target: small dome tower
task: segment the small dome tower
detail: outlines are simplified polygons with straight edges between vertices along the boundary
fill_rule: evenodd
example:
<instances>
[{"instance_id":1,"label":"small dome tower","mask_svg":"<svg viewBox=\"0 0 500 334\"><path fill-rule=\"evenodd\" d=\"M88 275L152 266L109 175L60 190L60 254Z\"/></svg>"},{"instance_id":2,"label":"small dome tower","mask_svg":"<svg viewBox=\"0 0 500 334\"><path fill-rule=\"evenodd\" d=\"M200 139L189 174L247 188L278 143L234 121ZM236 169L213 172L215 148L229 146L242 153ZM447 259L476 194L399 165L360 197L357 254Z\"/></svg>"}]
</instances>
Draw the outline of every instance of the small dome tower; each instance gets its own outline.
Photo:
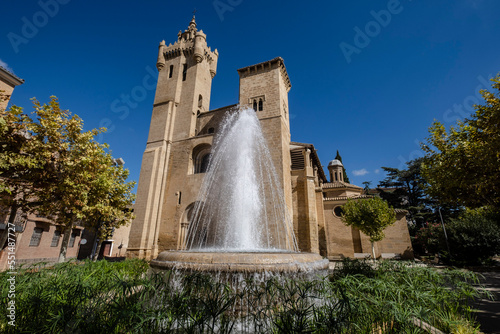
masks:
<instances>
[{"instance_id":1,"label":"small dome tower","mask_svg":"<svg viewBox=\"0 0 500 334\"><path fill-rule=\"evenodd\" d=\"M330 161L328 165L328 169L330 173L330 182L334 182L339 181L343 182L344 181L343 176L343 165L341 161L336 159L331 161Z\"/></svg>"}]
</instances>

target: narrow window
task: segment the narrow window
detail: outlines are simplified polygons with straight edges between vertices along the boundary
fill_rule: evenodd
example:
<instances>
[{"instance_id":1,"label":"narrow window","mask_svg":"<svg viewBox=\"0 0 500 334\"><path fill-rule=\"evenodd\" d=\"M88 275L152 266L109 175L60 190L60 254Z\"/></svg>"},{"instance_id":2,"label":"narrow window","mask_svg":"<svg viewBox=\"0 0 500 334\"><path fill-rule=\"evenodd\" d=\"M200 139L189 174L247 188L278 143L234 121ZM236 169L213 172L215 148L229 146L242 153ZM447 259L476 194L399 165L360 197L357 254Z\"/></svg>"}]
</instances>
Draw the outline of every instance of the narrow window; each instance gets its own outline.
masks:
<instances>
[{"instance_id":1,"label":"narrow window","mask_svg":"<svg viewBox=\"0 0 500 334\"><path fill-rule=\"evenodd\" d=\"M198 107L202 108L200 107L202 107L203 99L202 95L200 93L198 100Z\"/></svg>"},{"instance_id":2,"label":"narrow window","mask_svg":"<svg viewBox=\"0 0 500 334\"><path fill-rule=\"evenodd\" d=\"M180 205L181 204L182 192L179 191L178 196L178 205Z\"/></svg>"},{"instance_id":3,"label":"narrow window","mask_svg":"<svg viewBox=\"0 0 500 334\"><path fill-rule=\"evenodd\" d=\"M170 65L169 76L169 78L172 78L174 65Z\"/></svg>"},{"instance_id":4,"label":"narrow window","mask_svg":"<svg viewBox=\"0 0 500 334\"><path fill-rule=\"evenodd\" d=\"M202 157L200 169L200 173L205 173L208 169L208 167L210 159L210 152Z\"/></svg>"},{"instance_id":5,"label":"narrow window","mask_svg":"<svg viewBox=\"0 0 500 334\"><path fill-rule=\"evenodd\" d=\"M338 181L338 175L336 171L335 174L335 181Z\"/></svg>"},{"instance_id":6,"label":"narrow window","mask_svg":"<svg viewBox=\"0 0 500 334\"><path fill-rule=\"evenodd\" d=\"M259 111L262 111L263 109L263 103L262 99L259 99L258 108Z\"/></svg>"},{"instance_id":7,"label":"narrow window","mask_svg":"<svg viewBox=\"0 0 500 334\"><path fill-rule=\"evenodd\" d=\"M31 238L29 246L32 247L37 247L39 246L43 231L43 228L37 227L35 227Z\"/></svg>"},{"instance_id":8,"label":"narrow window","mask_svg":"<svg viewBox=\"0 0 500 334\"><path fill-rule=\"evenodd\" d=\"M257 102L255 99L253 102L253 107L254 111L257 111Z\"/></svg>"},{"instance_id":9,"label":"narrow window","mask_svg":"<svg viewBox=\"0 0 500 334\"><path fill-rule=\"evenodd\" d=\"M72 248L73 247L74 247L76 237L79 235L79 231L73 231L70 238L68 247Z\"/></svg>"},{"instance_id":10,"label":"narrow window","mask_svg":"<svg viewBox=\"0 0 500 334\"><path fill-rule=\"evenodd\" d=\"M54 233L51 244L51 247L56 247L58 246L61 234L61 231L59 230L55 230Z\"/></svg>"},{"instance_id":11,"label":"narrow window","mask_svg":"<svg viewBox=\"0 0 500 334\"><path fill-rule=\"evenodd\" d=\"M183 67L183 79L181 80L185 81L186 80L187 72L187 64L184 64Z\"/></svg>"},{"instance_id":12,"label":"narrow window","mask_svg":"<svg viewBox=\"0 0 500 334\"><path fill-rule=\"evenodd\" d=\"M194 149L192 157L193 161L193 173L196 174L200 173L204 173L207 171L210 159L210 145L206 144L202 144ZM202 130L204 131L200 131L200 133L206 134L207 130Z\"/></svg>"}]
</instances>

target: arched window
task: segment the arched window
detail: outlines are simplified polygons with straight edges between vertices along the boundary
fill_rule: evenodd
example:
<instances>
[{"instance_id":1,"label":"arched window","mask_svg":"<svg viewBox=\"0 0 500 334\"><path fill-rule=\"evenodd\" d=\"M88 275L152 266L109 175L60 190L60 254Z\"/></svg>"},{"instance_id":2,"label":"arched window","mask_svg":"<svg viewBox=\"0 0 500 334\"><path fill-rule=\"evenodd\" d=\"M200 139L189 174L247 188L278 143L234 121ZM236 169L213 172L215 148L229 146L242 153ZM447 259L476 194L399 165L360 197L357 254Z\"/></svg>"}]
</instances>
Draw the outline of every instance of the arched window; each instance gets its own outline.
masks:
<instances>
[{"instance_id":1,"label":"arched window","mask_svg":"<svg viewBox=\"0 0 500 334\"><path fill-rule=\"evenodd\" d=\"M255 99L253 102L253 107L254 111L257 111L257 102Z\"/></svg>"},{"instance_id":2,"label":"arched window","mask_svg":"<svg viewBox=\"0 0 500 334\"><path fill-rule=\"evenodd\" d=\"M179 233L178 245L178 249L182 250L186 249L186 241L187 241L189 225L190 225L193 219L193 216L197 202L194 202L187 206L185 210L181 219Z\"/></svg>"},{"instance_id":3,"label":"arched window","mask_svg":"<svg viewBox=\"0 0 500 334\"><path fill-rule=\"evenodd\" d=\"M210 153L211 148L209 144L202 144L198 146L193 150L192 160L193 158L193 173L195 174L200 173L204 173L208 170L210 159L211 154Z\"/></svg>"},{"instance_id":4,"label":"arched window","mask_svg":"<svg viewBox=\"0 0 500 334\"><path fill-rule=\"evenodd\" d=\"M205 173L208 169L211 155L209 152L201 157L201 161L199 165L199 169L198 173Z\"/></svg>"},{"instance_id":5,"label":"arched window","mask_svg":"<svg viewBox=\"0 0 500 334\"><path fill-rule=\"evenodd\" d=\"M262 99L259 99L258 106L258 110L261 111L263 110L263 103Z\"/></svg>"}]
</instances>

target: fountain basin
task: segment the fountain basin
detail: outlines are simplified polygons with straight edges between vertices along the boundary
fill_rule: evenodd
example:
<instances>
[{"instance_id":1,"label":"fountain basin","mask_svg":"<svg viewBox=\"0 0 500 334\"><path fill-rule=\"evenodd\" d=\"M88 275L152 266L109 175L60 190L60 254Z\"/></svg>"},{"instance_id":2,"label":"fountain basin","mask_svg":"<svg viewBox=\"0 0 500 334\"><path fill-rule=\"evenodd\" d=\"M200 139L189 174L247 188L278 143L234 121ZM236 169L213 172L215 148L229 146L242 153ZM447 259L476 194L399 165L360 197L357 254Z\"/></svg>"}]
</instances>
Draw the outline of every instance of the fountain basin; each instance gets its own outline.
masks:
<instances>
[{"instance_id":1,"label":"fountain basin","mask_svg":"<svg viewBox=\"0 0 500 334\"><path fill-rule=\"evenodd\" d=\"M153 269L166 270L173 269L204 272L229 272L233 273L238 272L247 273L264 272L287 273L303 272L305 273L315 271L328 269L329 261L318 254L310 253L286 252L225 252L185 251L162 251L156 259L151 261L150 265Z\"/></svg>"}]
</instances>

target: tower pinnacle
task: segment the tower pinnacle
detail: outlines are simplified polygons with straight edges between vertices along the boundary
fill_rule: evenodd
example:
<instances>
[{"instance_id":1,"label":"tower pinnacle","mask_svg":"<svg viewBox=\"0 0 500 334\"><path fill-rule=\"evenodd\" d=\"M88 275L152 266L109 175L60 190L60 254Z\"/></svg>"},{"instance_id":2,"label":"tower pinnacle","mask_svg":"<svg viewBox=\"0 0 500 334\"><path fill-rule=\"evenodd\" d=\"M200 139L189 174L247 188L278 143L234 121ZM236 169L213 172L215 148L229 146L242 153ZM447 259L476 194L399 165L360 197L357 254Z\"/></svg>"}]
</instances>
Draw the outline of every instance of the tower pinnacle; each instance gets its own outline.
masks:
<instances>
[{"instance_id":1,"label":"tower pinnacle","mask_svg":"<svg viewBox=\"0 0 500 334\"><path fill-rule=\"evenodd\" d=\"M196 8L193 12L193 16L189 24L189 26L190 28L193 24L195 28L196 26L195 18Z\"/></svg>"}]
</instances>

